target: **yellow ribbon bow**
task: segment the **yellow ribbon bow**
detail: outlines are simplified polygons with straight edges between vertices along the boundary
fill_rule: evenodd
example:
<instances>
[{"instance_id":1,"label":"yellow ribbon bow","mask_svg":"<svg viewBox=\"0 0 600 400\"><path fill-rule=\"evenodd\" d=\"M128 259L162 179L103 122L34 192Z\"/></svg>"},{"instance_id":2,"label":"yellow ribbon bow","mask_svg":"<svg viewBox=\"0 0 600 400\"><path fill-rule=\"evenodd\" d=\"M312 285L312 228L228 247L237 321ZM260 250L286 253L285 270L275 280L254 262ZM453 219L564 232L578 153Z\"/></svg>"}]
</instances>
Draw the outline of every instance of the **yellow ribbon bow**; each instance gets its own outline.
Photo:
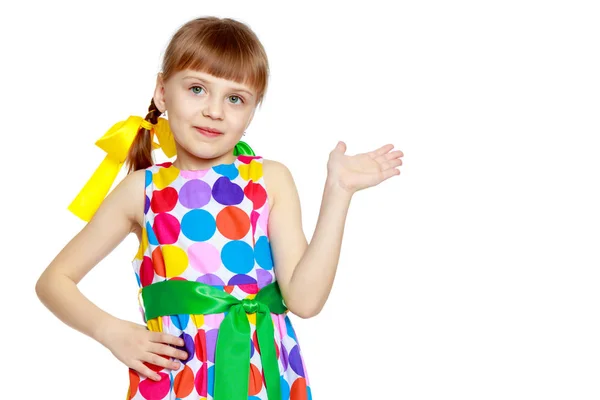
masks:
<instances>
[{"instance_id":1,"label":"yellow ribbon bow","mask_svg":"<svg viewBox=\"0 0 600 400\"><path fill-rule=\"evenodd\" d=\"M108 154L68 208L73 214L86 221L90 221L111 188L122 166L126 160L128 152L141 125L145 128L152 127L151 132L153 149L161 148L167 157L172 158L176 153L175 142L167 120L163 118L159 118L156 125L151 125L140 116L131 116L125 121L121 121L113 125L95 144ZM154 142L154 135L156 135L158 143Z\"/></svg>"}]
</instances>

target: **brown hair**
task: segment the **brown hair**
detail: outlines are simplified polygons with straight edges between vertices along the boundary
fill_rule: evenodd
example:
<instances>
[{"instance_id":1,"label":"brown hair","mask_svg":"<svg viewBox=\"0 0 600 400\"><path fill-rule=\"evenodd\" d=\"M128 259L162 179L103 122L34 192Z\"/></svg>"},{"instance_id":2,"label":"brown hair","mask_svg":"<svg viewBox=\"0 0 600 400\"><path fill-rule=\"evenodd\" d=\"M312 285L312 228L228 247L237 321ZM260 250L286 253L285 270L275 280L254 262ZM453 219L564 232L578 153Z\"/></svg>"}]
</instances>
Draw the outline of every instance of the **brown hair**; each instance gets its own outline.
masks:
<instances>
[{"instance_id":1,"label":"brown hair","mask_svg":"<svg viewBox=\"0 0 600 400\"><path fill-rule=\"evenodd\" d=\"M254 32L244 23L229 18L203 17L189 21L185 24L175 33L166 49L162 65L163 80L167 80L174 74L182 70L189 69L207 73L220 78L231 80L250 86L257 91L257 105L261 103L266 92L269 72L268 62L265 50ZM149 131L144 128L140 128L133 142L126 161L128 165L128 172L146 168L153 165L151 137ZM145 119L155 125L161 113L152 99Z\"/></svg>"}]
</instances>

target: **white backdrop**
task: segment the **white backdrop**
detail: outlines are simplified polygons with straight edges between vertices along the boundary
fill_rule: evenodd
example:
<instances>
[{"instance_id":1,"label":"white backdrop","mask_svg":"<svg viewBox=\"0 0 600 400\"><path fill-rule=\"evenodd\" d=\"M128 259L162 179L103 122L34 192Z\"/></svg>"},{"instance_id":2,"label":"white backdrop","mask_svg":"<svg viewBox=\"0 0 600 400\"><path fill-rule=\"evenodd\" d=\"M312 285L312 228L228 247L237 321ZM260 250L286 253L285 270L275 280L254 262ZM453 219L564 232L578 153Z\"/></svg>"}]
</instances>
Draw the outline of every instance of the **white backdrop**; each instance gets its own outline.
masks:
<instances>
[{"instance_id":1,"label":"white backdrop","mask_svg":"<svg viewBox=\"0 0 600 400\"><path fill-rule=\"evenodd\" d=\"M93 2L16 2L3 8L1 29L2 60L3 168L1 193L2 315L2 399L125 399L128 381L127 369L101 345L61 323L37 299L33 286L45 267L84 224L65 209L104 156L94 143L116 121L146 113L166 43L182 23L205 14L236 18L250 25L266 47L272 70L269 91L245 138L261 156L286 163L294 175L301 196L305 232L310 240L317 218L329 151L342 139L352 155L391 142L405 153L401 175L356 195L351 205L338 273L330 299L321 314L309 320L293 317L306 362L314 399L493 400L600 399L599 195L600 13L594 1L402 2L251 2L149 1ZM79 283L84 294L106 311L140 323L136 297L137 286L130 262L138 247L133 234Z\"/></svg>"}]
</instances>

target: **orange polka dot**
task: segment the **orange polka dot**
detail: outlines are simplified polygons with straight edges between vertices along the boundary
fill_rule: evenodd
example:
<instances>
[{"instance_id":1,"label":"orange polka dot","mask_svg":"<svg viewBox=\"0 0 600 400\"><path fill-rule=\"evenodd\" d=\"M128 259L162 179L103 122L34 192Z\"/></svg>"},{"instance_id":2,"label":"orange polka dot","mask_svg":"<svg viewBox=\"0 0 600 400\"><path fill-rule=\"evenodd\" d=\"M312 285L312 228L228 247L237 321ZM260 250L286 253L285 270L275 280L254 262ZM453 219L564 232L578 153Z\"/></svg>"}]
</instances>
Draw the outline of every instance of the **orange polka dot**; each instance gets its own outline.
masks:
<instances>
[{"instance_id":1,"label":"orange polka dot","mask_svg":"<svg viewBox=\"0 0 600 400\"><path fill-rule=\"evenodd\" d=\"M179 371L175 378L173 386L174 391L177 398L184 398L188 396L192 391L194 387L194 376L193 372L189 366L185 365L183 370Z\"/></svg>"},{"instance_id":2,"label":"orange polka dot","mask_svg":"<svg viewBox=\"0 0 600 400\"><path fill-rule=\"evenodd\" d=\"M137 392L139 383L140 381L140 377L137 372L133 370L130 367L129 372L129 393L128 400L129 400L134 397Z\"/></svg>"},{"instance_id":3,"label":"orange polka dot","mask_svg":"<svg viewBox=\"0 0 600 400\"><path fill-rule=\"evenodd\" d=\"M216 226L220 233L227 238L233 240L239 240L246 236L250 228L250 221L246 212L235 206L228 206L218 213L216 220Z\"/></svg>"},{"instance_id":4,"label":"orange polka dot","mask_svg":"<svg viewBox=\"0 0 600 400\"><path fill-rule=\"evenodd\" d=\"M262 387L262 381L263 377L260 371L254 364L250 364L249 391L249 396L255 396L261 391Z\"/></svg>"},{"instance_id":5,"label":"orange polka dot","mask_svg":"<svg viewBox=\"0 0 600 400\"><path fill-rule=\"evenodd\" d=\"M307 400L307 389L306 382L305 378L299 377L301 378L296 379L292 385L290 393L290 400Z\"/></svg>"},{"instance_id":6,"label":"orange polka dot","mask_svg":"<svg viewBox=\"0 0 600 400\"><path fill-rule=\"evenodd\" d=\"M152 261L155 273L160 276L162 277L166 277L166 272L164 260L162 252L160 247L157 247L152 253Z\"/></svg>"}]
</instances>

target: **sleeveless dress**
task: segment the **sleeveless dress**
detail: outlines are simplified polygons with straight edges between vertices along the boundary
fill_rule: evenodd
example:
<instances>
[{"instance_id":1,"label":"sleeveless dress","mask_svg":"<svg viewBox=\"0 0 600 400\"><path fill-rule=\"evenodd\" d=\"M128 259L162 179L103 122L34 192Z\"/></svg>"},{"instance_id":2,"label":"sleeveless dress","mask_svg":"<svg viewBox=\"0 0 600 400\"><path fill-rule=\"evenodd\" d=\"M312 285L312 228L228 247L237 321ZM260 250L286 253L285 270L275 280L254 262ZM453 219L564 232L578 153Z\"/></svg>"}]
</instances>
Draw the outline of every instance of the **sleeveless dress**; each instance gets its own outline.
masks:
<instances>
[{"instance_id":1,"label":"sleeveless dress","mask_svg":"<svg viewBox=\"0 0 600 400\"><path fill-rule=\"evenodd\" d=\"M140 289L153 283L174 279L196 281L216 287L240 299L253 298L259 290L275 280L274 268L268 234L269 207L262 171L263 157L239 155L231 164L221 164L205 170L180 170L170 162L153 165L145 170L145 214L140 246L132 264ZM140 311L149 330L163 332L182 338L186 345L178 347L188 353L188 360L179 360L181 364L178 371L146 363L163 378L159 382L146 378L130 367L127 400L209 400L213 398L216 339L225 314L189 315L185 314L157 317L146 321L143 309L140 302ZM300 400L311 399L311 391L299 345L288 315L270 313L273 320L282 394L282 400ZM247 314L251 328L249 400L266 400L267 396L256 334L256 314Z\"/></svg>"}]
</instances>

